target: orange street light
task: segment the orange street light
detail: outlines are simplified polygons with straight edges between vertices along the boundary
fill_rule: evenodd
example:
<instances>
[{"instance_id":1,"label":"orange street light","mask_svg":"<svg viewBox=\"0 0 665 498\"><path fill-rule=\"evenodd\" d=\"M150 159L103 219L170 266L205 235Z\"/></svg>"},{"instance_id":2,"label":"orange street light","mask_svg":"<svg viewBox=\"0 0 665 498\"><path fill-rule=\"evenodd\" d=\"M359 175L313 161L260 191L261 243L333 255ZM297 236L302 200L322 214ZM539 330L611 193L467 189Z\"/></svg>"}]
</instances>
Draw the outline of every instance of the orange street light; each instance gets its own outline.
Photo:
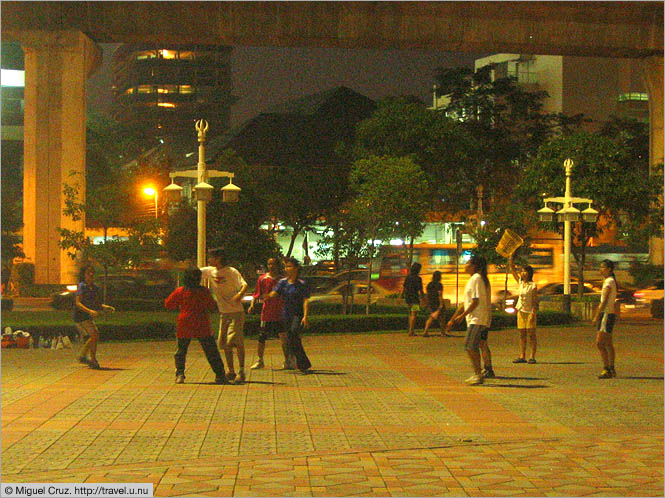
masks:
<instances>
[{"instance_id":1,"label":"orange street light","mask_svg":"<svg viewBox=\"0 0 665 498\"><path fill-rule=\"evenodd\" d=\"M158 193L156 189L150 186L146 186L148 187L144 187L143 192L146 196L150 197L154 196L155 213L155 217L157 220L158 216Z\"/></svg>"}]
</instances>

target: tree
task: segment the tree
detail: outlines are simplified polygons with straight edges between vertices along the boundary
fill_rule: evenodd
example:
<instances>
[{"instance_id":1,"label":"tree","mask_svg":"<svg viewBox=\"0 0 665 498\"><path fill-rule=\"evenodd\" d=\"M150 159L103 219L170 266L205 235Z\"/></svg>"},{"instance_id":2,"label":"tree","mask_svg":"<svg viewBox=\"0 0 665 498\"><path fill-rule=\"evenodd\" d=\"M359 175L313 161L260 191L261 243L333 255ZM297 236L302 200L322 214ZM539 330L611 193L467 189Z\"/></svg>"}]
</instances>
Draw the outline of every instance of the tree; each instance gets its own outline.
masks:
<instances>
[{"instance_id":1,"label":"tree","mask_svg":"<svg viewBox=\"0 0 665 498\"><path fill-rule=\"evenodd\" d=\"M657 174L649 176L648 158L635 157L627 139L628 135L621 133L614 137L605 136L601 134L580 131L551 139L540 147L536 156L527 164L518 189L520 197L527 200L533 212L540 208L539 200L543 194L547 196L561 196L565 189L564 159L571 158L574 162L572 188L574 196L590 198L595 201L594 206L600 213L598 222L594 224L577 223L574 232L572 251L579 268L579 289L582 289L586 248L590 238L615 225L620 233L633 229L636 222L649 232L662 232L662 211L655 206L663 185L662 170ZM562 230L557 224L553 229Z\"/></svg>"},{"instance_id":2,"label":"tree","mask_svg":"<svg viewBox=\"0 0 665 498\"><path fill-rule=\"evenodd\" d=\"M79 257L84 261L90 261L101 265L104 270L103 296L106 300L106 279L110 268L114 267L137 266L149 259L154 258L160 251L158 240L158 227L155 221L125 223L122 227L126 228L129 236L126 240L116 236L112 237L108 236L108 228L114 225L122 213L125 199L121 190L107 189L98 197L88 195L88 202L80 202L80 184L76 182L69 184L65 183L63 189L65 204L64 214L77 221L90 215L103 223L103 241L98 244L93 244L83 231L60 228L60 247L65 250L72 259Z\"/></svg>"},{"instance_id":3,"label":"tree","mask_svg":"<svg viewBox=\"0 0 665 498\"><path fill-rule=\"evenodd\" d=\"M409 157L400 158L388 156L372 156L366 159L360 159L353 163L350 178L351 191L353 195L349 208L348 226L358 233L358 238L364 241L364 248L369 258L367 283L368 287L366 313L369 313L371 280L371 264L375 249L375 240L388 240L396 236L417 236L422 232L424 219L429 207L429 188L425 175L420 167Z\"/></svg>"},{"instance_id":4,"label":"tree","mask_svg":"<svg viewBox=\"0 0 665 498\"><path fill-rule=\"evenodd\" d=\"M409 156L422 168L430 187L431 203L433 207L440 201L451 210L456 210L465 203L468 205L467 192L470 188L466 177L467 167L470 163L475 145L473 137L466 132L459 123L442 113L428 110L423 103L407 97L387 98L379 102L377 110L367 119L358 124L354 154L356 158L387 155L397 157Z\"/></svg>"}]
</instances>

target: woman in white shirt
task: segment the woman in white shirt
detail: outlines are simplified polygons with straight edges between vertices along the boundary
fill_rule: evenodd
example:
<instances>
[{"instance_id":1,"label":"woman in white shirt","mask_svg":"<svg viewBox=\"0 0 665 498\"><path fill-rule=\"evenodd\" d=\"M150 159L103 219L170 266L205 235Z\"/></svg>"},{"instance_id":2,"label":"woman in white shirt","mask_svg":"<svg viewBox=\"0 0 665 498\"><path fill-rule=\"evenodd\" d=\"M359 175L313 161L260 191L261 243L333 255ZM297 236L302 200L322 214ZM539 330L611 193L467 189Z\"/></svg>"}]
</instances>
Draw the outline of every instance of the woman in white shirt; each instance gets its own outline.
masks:
<instances>
[{"instance_id":1,"label":"woman in white shirt","mask_svg":"<svg viewBox=\"0 0 665 498\"><path fill-rule=\"evenodd\" d=\"M596 343L602 358L604 369L598 377L602 379L616 377L616 372L614 367L615 353L612 338L612 334L616 319L616 300L618 289L614 272L614 262L606 259L601 262L600 267L600 272L604 279L601 295L601 301L593 317L592 321L597 324L597 334Z\"/></svg>"},{"instance_id":2,"label":"woman in white shirt","mask_svg":"<svg viewBox=\"0 0 665 498\"><path fill-rule=\"evenodd\" d=\"M537 347L536 328L536 315L538 308L537 286L533 281L533 268L529 265L524 265L519 273L518 273L513 264L513 256L511 255L508 262L512 274L519 285L519 298L516 306L517 318L517 327L520 333L520 338L521 356L512 361L515 363L523 363L536 364L535 356ZM527 334L529 337L531 348L531 355L528 361L526 358L526 354Z\"/></svg>"}]
</instances>

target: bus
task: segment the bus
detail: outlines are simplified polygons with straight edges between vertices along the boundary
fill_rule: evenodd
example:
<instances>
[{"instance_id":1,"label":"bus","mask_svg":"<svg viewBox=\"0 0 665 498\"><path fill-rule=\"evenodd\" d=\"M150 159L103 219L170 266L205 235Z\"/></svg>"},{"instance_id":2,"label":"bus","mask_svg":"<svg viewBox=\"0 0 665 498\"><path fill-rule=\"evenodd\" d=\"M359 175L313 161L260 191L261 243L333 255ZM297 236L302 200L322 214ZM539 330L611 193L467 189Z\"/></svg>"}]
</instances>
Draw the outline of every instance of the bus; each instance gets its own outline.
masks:
<instances>
[{"instance_id":1,"label":"bus","mask_svg":"<svg viewBox=\"0 0 665 498\"><path fill-rule=\"evenodd\" d=\"M463 300L462 293L469 277L464 271L465 265L471 257L475 244L463 243L459 252L456 244L413 244L413 261L422 264L421 275L424 287L431 281L432 273L439 270L442 274L442 282L444 289L444 298L449 299L451 303L458 303ZM540 243L531 243L527 261L534 269L534 280L539 287L550 282L560 282L563 278L563 261L561 244L557 241ZM403 281L408 272L408 249L404 246L383 246L377 259L378 267L378 284L390 291L401 292ZM488 265L488 276L492 289L492 302L501 301L506 290L509 295L517 292L518 285L510 275L506 280L506 265Z\"/></svg>"}]
</instances>

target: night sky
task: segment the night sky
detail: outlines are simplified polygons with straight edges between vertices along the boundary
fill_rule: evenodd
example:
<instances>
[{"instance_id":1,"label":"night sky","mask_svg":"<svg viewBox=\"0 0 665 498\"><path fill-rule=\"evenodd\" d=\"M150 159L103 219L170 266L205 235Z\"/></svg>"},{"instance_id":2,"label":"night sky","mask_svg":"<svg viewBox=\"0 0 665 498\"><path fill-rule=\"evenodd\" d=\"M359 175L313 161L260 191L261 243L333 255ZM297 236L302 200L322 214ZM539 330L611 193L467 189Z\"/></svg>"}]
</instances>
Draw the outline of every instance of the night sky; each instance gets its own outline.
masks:
<instances>
[{"instance_id":1,"label":"night sky","mask_svg":"<svg viewBox=\"0 0 665 498\"><path fill-rule=\"evenodd\" d=\"M239 125L276 104L342 85L346 86L375 100L389 95L417 95L429 104L432 98L433 75L437 67L472 66L474 60L487 54L456 53L432 51L409 51L366 49L257 47L234 47L232 62L233 93L240 99L232 108L232 126ZM112 98L111 87L112 55L117 45L103 44L104 63L88 81L88 99L89 109L95 111L108 111Z\"/></svg>"}]
</instances>

